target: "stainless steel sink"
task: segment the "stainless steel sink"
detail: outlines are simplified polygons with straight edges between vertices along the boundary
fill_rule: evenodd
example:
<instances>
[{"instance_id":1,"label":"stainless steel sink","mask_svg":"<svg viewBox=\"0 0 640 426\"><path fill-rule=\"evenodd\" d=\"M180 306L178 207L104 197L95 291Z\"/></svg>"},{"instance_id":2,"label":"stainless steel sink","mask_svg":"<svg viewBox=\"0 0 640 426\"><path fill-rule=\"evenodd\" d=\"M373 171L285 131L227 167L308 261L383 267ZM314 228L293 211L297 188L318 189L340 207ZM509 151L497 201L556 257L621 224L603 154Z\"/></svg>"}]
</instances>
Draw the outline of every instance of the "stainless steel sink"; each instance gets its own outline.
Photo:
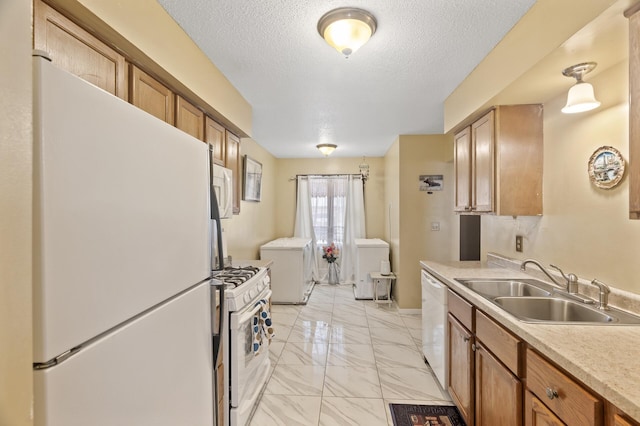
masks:
<instances>
[{"instance_id":1,"label":"stainless steel sink","mask_svg":"<svg viewBox=\"0 0 640 426\"><path fill-rule=\"evenodd\" d=\"M455 279L460 283L514 316L524 322L551 324L569 324L626 325L640 325L640 317L614 308L606 310L600 310L591 305L570 299L561 289L544 282L534 279L517 279Z\"/></svg>"},{"instance_id":2,"label":"stainless steel sink","mask_svg":"<svg viewBox=\"0 0 640 426\"><path fill-rule=\"evenodd\" d=\"M489 280L466 280L458 279L457 281L474 291L487 298L492 298L506 296L532 297L551 296L551 289L544 289L541 283L532 283L536 280L493 279Z\"/></svg>"},{"instance_id":3,"label":"stainless steel sink","mask_svg":"<svg viewBox=\"0 0 640 426\"><path fill-rule=\"evenodd\" d=\"M606 312L597 310L580 303L555 297L534 297L530 298L518 297L498 297L492 300L511 314L524 321L537 322L578 323L608 323L617 322L617 319Z\"/></svg>"}]
</instances>

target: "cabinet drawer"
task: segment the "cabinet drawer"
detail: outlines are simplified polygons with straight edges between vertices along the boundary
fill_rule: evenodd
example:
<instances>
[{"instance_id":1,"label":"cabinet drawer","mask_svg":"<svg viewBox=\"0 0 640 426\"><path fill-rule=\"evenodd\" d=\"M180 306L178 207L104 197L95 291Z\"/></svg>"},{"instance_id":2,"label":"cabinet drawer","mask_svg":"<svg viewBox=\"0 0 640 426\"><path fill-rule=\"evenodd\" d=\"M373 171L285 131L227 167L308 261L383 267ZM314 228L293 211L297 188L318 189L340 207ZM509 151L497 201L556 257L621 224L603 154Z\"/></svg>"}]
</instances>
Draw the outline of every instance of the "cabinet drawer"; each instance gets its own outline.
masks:
<instances>
[{"instance_id":1,"label":"cabinet drawer","mask_svg":"<svg viewBox=\"0 0 640 426\"><path fill-rule=\"evenodd\" d=\"M572 379L530 349L527 350L526 360L527 364L527 388L532 392L564 422L569 426L601 425L603 420L603 402L597 398Z\"/></svg>"},{"instance_id":2,"label":"cabinet drawer","mask_svg":"<svg viewBox=\"0 0 640 426\"><path fill-rule=\"evenodd\" d=\"M476 317L476 336L512 373L518 377L522 377L521 358L521 354L522 342L502 327L481 312L476 310L475 319Z\"/></svg>"},{"instance_id":3,"label":"cabinet drawer","mask_svg":"<svg viewBox=\"0 0 640 426\"><path fill-rule=\"evenodd\" d=\"M473 332L475 330L473 322L473 305L472 305L450 290L449 289L448 296L448 311L453 315L469 330Z\"/></svg>"}]
</instances>

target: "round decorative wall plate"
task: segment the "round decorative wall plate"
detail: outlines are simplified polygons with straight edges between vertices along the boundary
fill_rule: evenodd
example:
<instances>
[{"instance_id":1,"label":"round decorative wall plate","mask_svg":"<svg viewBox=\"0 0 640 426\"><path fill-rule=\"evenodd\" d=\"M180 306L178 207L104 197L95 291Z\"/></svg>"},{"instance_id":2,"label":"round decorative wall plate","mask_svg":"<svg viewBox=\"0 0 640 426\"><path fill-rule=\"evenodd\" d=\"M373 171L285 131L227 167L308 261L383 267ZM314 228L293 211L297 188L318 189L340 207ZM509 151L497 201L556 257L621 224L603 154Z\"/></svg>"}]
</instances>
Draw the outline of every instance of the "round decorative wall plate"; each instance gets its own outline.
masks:
<instances>
[{"instance_id":1,"label":"round decorative wall plate","mask_svg":"<svg viewBox=\"0 0 640 426\"><path fill-rule=\"evenodd\" d=\"M610 189L618 185L624 176L625 166L625 160L617 149L609 146L602 146L595 151L591 156L588 163L588 171L591 182L598 187L604 189Z\"/></svg>"}]
</instances>

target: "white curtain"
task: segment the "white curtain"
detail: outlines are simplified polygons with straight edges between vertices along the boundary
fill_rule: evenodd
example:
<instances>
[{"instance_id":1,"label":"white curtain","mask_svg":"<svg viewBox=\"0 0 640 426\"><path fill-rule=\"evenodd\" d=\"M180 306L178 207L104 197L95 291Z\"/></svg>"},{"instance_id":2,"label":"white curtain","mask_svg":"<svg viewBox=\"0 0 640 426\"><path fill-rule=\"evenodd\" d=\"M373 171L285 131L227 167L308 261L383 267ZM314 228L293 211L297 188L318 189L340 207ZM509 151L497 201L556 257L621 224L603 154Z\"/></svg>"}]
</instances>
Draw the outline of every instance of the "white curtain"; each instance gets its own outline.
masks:
<instances>
[{"instance_id":1,"label":"white curtain","mask_svg":"<svg viewBox=\"0 0 640 426\"><path fill-rule=\"evenodd\" d=\"M320 280L318 262L318 256L319 258L316 236L314 232L309 180L299 175L297 178L297 202L295 223L294 232L294 237L305 238L311 238L312 242L312 258L313 262L312 273L312 278L315 282Z\"/></svg>"},{"instance_id":2,"label":"white curtain","mask_svg":"<svg viewBox=\"0 0 640 426\"><path fill-rule=\"evenodd\" d=\"M361 178L355 178L350 175L347 181L347 193L345 210L344 231L344 237L342 255L342 261L340 273L340 279L343 283L355 280L355 269L356 253L355 238L366 238L364 203L363 184Z\"/></svg>"},{"instance_id":3,"label":"white curtain","mask_svg":"<svg viewBox=\"0 0 640 426\"><path fill-rule=\"evenodd\" d=\"M328 265L322 258L323 252L322 247L334 243L341 251L337 262L340 267L340 282L346 282L353 281L355 270L355 259L356 253L355 238L365 238L365 222L363 184L359 177L348 175L334 175L330 176L298 176L297 209L294 236L299 237L312 238L315 252L314 259L314 279L318 281L326 280Z\"/></svg>"}]
</instances>

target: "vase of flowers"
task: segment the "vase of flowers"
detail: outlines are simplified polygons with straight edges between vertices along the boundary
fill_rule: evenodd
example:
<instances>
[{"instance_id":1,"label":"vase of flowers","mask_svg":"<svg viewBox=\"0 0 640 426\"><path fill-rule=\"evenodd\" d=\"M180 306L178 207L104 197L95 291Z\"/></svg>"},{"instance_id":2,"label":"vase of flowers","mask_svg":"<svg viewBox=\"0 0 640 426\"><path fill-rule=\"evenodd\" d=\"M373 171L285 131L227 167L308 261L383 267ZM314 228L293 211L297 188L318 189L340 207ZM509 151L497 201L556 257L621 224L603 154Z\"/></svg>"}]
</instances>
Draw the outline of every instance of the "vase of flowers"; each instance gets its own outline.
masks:
<instances>
[{"instance_id":1,"label":"vase of flowers","mask_svg":"<svg viewBox=\"0 0 640 426\"><path fill-rule=\"evenodd\" d=\"M339 273L337 261L339 254L339 250L333 242L328 246L323 246L323 257L328 263L328 284L339 284Z\"/></svg>"}]
</instances>

